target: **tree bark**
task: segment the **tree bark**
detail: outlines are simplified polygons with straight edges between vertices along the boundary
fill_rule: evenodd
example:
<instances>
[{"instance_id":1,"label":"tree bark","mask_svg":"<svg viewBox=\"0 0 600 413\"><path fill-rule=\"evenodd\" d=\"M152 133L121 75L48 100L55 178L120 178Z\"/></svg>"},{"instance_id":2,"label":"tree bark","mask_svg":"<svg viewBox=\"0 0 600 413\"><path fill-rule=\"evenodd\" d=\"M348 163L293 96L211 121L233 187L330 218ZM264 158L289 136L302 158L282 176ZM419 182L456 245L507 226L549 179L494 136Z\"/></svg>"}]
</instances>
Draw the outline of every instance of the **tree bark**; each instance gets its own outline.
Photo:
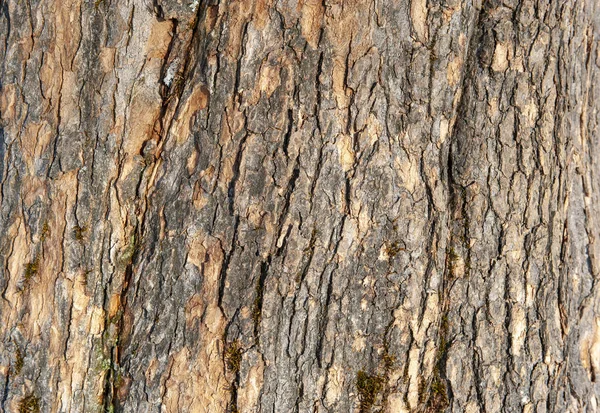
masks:
<instances>
[{"instance_id":1,"label":"tree bark","mask_svg":"<svg viewBox=\"0 0 600 413\"><path fill-rule=\"evenodd\" d=\"M0 0L0 409L4 412L580 412L596 412L600 401L600 181L600 2L596 0L185 0Z\"/></svg>"}]
</instances>

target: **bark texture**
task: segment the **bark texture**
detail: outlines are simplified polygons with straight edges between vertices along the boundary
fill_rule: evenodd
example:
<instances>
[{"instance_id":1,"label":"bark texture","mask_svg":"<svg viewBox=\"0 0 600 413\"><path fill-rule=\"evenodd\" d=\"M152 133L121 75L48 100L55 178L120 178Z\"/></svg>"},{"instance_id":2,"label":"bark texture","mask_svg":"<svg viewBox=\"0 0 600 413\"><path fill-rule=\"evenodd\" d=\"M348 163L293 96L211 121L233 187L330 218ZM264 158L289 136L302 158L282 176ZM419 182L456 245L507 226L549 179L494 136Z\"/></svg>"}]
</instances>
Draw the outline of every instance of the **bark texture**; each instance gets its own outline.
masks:
<instances>
[{"instance_id":1,"label":"bark texture","mask_svg":"<svg viewBox=\"0 0 600 413\"><path fill-rule=\"evenodd\" d=\"M526 412L594 412L600 409L600 127L600 0L0 0L0 410L4 412Z\"/></svg>"}]
</instances>

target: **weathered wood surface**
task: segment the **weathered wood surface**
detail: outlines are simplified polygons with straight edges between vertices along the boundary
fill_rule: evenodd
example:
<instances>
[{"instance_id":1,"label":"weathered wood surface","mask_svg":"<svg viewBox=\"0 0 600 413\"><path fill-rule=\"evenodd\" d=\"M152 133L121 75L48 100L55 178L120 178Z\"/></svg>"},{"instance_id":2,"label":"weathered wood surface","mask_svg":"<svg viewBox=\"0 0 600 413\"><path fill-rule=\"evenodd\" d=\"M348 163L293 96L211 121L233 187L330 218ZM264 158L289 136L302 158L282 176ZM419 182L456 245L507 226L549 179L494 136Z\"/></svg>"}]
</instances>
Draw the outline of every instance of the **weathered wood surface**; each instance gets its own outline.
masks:
<instances>
[{"instance_id":1,"label":"weathered wood surface","mask_svg":"<svg viewBox=\"0 0 600 413\"><path fill-rule=\"evenodd\" d=\"M600 200L600 1L468 0L195 0L0 0L0 410L7 412L591 412L598 411L600 366Z\"/></svg>"}]
</instances>

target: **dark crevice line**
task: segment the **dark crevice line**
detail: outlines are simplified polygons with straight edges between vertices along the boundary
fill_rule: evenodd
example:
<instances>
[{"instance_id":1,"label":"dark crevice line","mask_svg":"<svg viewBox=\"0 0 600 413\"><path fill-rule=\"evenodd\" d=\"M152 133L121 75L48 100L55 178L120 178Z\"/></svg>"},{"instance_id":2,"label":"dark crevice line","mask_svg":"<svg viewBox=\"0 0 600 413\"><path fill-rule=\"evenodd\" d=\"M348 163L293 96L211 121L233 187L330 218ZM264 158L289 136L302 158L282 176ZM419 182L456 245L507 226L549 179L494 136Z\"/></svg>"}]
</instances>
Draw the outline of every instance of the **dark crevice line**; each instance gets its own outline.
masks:
<instances>
[{"instance_id":1,"label":"dark crevice line","mask_svg":"<svg viewBox=\"0 0 600 413\"><path fill-rule=\"evenodd\" d=\"M241 139L239 144L238 149L234 163L232 167L233 172L233 176L230 182L228 187L228 191L229 211L230 215L234 215L234 202L236 186L240 173L241 163L242 157L245 147L245 143L249 135L247 132Z\"/></svg>"},{"instance_id":2,"label":"dark crevice line","mask_svg":"<svg viewBox=\"0 0 600 413\"><path fill-rule=\"evenodd\" d=\"M428 384L427 396L423 401L425 409L439 409L444 410L452 405L453 395L451 385L446 373L446 364L450 345L448 315L450 308L449 295L452 282L456 276L453 262L455 258L454 245L459 244L468 248L467 232L462 237L456 234L455 221L459 215L461 220L467 219L465 191L455 175L455 166L454 162L455 152L454 147L456 138L467 119L465 111L469 102L467 94L469 85L474 75L474 67L477 58L475 45L479 42L482 12L479 8L474 19L476 23L472 29L465 56L465 62L459 88L461 94L456 109L456 121L447 139L447 153L443 170L446 178L447 192L448 235L440 295L441 304L438 331L436 363L431 379ZM466 231L465 225L466 221L462 221L461 230ZM465 265L471 260L467 259Z\"/></svg>"},{"instance_id":3,"label":"dark crevice line","mask_svg":"<svg viewBox=\"0 0 600 413\"><path fill-rule=\"evenodd\" d=\"M325 301L322 312L322 316L319 324L319 334L317 343L316 348L316 354L317 364L319 368L322 368L323 346L323 341L328 322L328 314L331 301L333 285L333 276L335 269L332 269L330 272L327 287Z\"/></svg>"},{"instance_id":4,"label":"dark crevice line","mask_svg":"<svg viewBox=\"0 0 600 413\"><path fill-rule=\"evenodd\" d=\"M261 263L260 270L259 278L256 285L256 293L253 310L254 332L255 340L258 342L260 323L262 318L262 314L264 301L264 289L265 283L268 273L271 262L271 257L268 257L268 259Z\"/></svg>"},{"instance_id":5,"label":"dark crevice line","mask_svg":"<svg viewBox=\"0 0 600 413\"><path fill-rule=\"evenodd\" d=\"M310 189L311 198L310 199L310 206L309 213L312 213L313 204L313 200L317 183L320 176L323 163L323 155L324 145L319 146L319 152L316 166L314 176L311 182Z\"/></svg>"},{"instance_id":6,"label":"dark crevice line","mask_svg":"<svg viewBox=\"0 0 600 413\"><path fill-rule=\"evenodd\" d=\"M169 60L175 45L178 39L177 37L178 31L178 19L170 19L172 24L171 31L171 38L166 51L165 55L162 59L162 64L160 69L159 80L161 82L160 93L163 100L159 119L161 130L163 126L162 123L163 117L167 109L170 86L174 84L175 80L174 78L170 84L166 84L164 80L170 67Z\"/></svg>"},{"instance_id":7,"label":"dark crevice line","mask_svg":"<svg viewBox=\"0 0 600 413\"><path fill-rule=\"evenodd\" d=\"M315 350L316 354L317 364L319 368L322 368L322 355L323 341L328 322L328 314L331 301L333 284L333 277L334 273L338 268L338 264L335 264L329 274L324 306L320 314L319 331L316 348ZM340 244L343 238L344 228L348 214L343 214L340 225L339 235L332 252L332 257L336 257L339 249ZM323 282L322 279L329 264L333 258L332 258L327 265L321 275L319 283L318 290L321 290ZM330 236L333 237L334 233Z\"/></svg>"},{"instance_id":8,"label":"dark crevice line","mask_svg":"<svg viewBox=\"0 0 600 413\"><path fill-rule=\"evenodd\" d=\"M293 119L293 111L292 109L288 109L288 125L287 130L284 136L284 139L282 149L287 159L288 158L289 158L288 150L290 139L292 133L294 120Z\"/></svg>"},{"instance_id":9,"label":"dark crevice line","mask_svg":"<svg viewBox=\"0 0 600 413\"><path fill-rule=\"evenodd\" d=\"M322 134L322 130L320 122L320 112L322 104L322 94L320 84L320 78L323 73L323 66L324 52L320 52L319 58L317 66L317 70L315 76L315 88L317 96L314 109L314 115L316 123L316 128L318 129L320 134Z\"/></svg>"},{"instance_id":10,"label":"dark crevice line","mask_svg":"<svg viewBox=\"0 0 600 413\"><path fill-rule=\"evenodd\" d=\"M485 406L485 400L483 396L482 386L481 367L480 357L479 352L473 351L472 363L474 379L474 384L477 401L480 408L486 411ZM474 343L477 339L477 312L473 316L472 325L473 335L472 339Z\"/></svg>"},{"instance_id":11,"label":"dark crevice line","mask_svg":"<svg viewBox=\"0 0 600 413\"><path fill-rule=\"evenodd\" d=\"M109 318L109 311L106 312L106 326L115 325L114 333L114 337L105 335L109 332L104 330L103 341L114 339L114 344L109 343L110 361L110 367L106 375L104 389L103 400L108 411L115 411L119 408L118 397L118 378L120 374L121 366L122 342L124 315L128 304L127 296L133 275L133 268L138 259L139 253L139 236L134 236L132 244L128 245L127 248L132 250L131 255L125 267L123 282L121 287L119 308L113 319ZM138 224L133 231L135 235L140 232Z\"/></svg>"},{"instance_id":12,"label":"dark crevice line","mask_svg":"<svg viewBox=\"0 0 600 413\"><path fill-rule=\"evenodd\" d=\"M283 255L283 250L284 252L287 245L287 241L291 232L293 228L293 224L291 224L287 226L287 229L284 237L282 243L281 247L278 248L275 254L276 257L279 257Z\"/></svg>"},{"instance_id":13,"label":"dark crevice line","mask_svg":"<svg viewBox=\"0 0 600 413\"><path fill-rule=\"evenodd\" d=\"M236 70L234 87L233 91L234 95L237 99L237 103L241 106L241 100L242 96L239 90L240 89L242 61L245 55L246 51L245 46L247 39L249 22L247 21L244 25L241 38L241 51L240 55L237 60L237 65Z\"/></svg>"},{"instance_id":14,"label":"dark crevice line","mask_svg":"<svg viewBox=\"0 0 600 413\"><path fill-rule=\"evenodd\" d=\"M300 174L299 161L299 154L291 177L287 185L286 192L284 196L284 203L277 227L279 228L277 235L274 239L274 242L278 242L281 236L283 229L283 225L287 216L289 212L289 208L291 203L291 197L296 185L297 180ZM276 250L276 255L280 255L283 250L285 242L281 247ZM290 225L287 230L288 236L291 229Z\"/></svg>"},{"instance_id":15,"label":"dark crevice line","mask_svg":"<svg viewBox=\"0 0 600 413\"><path fill-rule=\"evenodd\" d=\"M6 22L7 29L5 35L4 47L2 59L2 62L6 62L6 54L9 49L9 41L11 33L11 21L10 14L8 6L8 0L0 0L0 14L5 18ZM3 85L1 82L5 75L6 65L2 63L2 72L0 76L0 89L2 89Z\"/></svg>"},{"instance_id":16,"label":"dark crevice line","mask_svg":"<svg viewBox=\"0 0 600 413\"><path fill-rule=\"evenodd\" d=\"M344 209L344 213L345 215L349 215L351 211L351 178L347 172L345 178Z\"/></svg>"},{"instance_id":17,"label":"dark crevice line","mask_svg":"<svg viewBox=\"0 0 600 413\"><path fill-rule=\"evenodd\" d=\"M71 334L71 330L72 316L74 303L72 299L70 304L69 309L68 319L66 331L66 337L64 343L64 345L63 356L65 360L68 360L67 355L68 343L70 339Z\"/></svg>"},{"instance_id":18,"label":"dark crevice line","mask_svg":"<svg viewBox=\"0 0 600 413\"><path fill-rule=\"evenodd\" d=\"M6 412L5 406L8 399L9 392L10 376L10 371L6 374L5 378L4 387L4 394L2 395L2 399L0 402L0 406L2 410L2 412Z\"/></svg>"},{"instance_id":19,"label":"dark crevice line","mask_svg":"<svg viewBox=\"0 0 600 413\"><path fill-rule=\"evenodd\" d=\"M120 307L114 320L109 320L107 312L106 325L115 324L115 337L107 337L115 340L114 344L110 344L110 368L105 378L102 400L107 411L114 411L119 408L117 395L118 389L118 379L121 368L122 341L124 316L128 304L127 298L134 271L134 266L137 262L140 248L140 241L146 232L146 215L150 201L147 193L142 194L138 189L134 203L141 203L139 217L133 229L133 236L132 245L126 246L132 250L131 255L125 267L124 276L120 294ZM183 66L183 73L181 81L176 84L172 84L168 90L162 88L161 93L163 102L157 122L160 129L158 133L162 141L168 136L169 131L178 109L184 89L184 85L192 56L191 52L203 7L199 5L191 36L185 50L185 58ZM172 36L161 70L161 79L163 79L168 69L168 61L177 39L178 23L177 19L172 19ZM177 101L173 114L166 129L164 126L164 120L171 100L175 93ZM162 20L162 8L154 1L157 20ZM104 304L107 309L107 291L105 287L104 294ZM143 179L143 172L140 177L140 183ZM153 161L154 165L158 158ZM151 166L147 165L145 170Z\"/></svg>"},{"instance_id":20,"label":"dark crevice line","mask_svg":"<svg viewBox=\"0 0 600 413\"><path fill-rule=\"evenodd\" d=\"M309 245L304 251L305 255L308 251L308 258L302 269L296 276L296 288L300 289L304 281L312 262L315 252L315 248L316 238L318 231L315 229L313 229L309 243ZM293 322L296 312L296 303L299 295L294 293L291 306L292 311L292 315L290 317L290 323L288 329L288 336L291 337L292 333L292 328ZM291 358L290 351L291 340L289 340L286 349L287 353ZM304 326L306 331L306 324L305 326ZM304 342L303 344L303 350L304 348ZM303 336L306 337L305 333Z\"/></svg>"},{"instance_id":21,"label":"dark crevice line","mask_svg":"<svg viewBox=\"0 0 600 413\"><path fill-rule=\"evenodd\" d=\"M231 258L235 250L235 245L237 244L238 230L240 221L240 217L236 214L234 222L233 234L231 244L229 251L225 255L221 269L220 276L218 295L218 305L221 309L224 315L225 313L223 310L222 305L225 289L227 272L230 264Z\"/></svg>"}]
</instances>

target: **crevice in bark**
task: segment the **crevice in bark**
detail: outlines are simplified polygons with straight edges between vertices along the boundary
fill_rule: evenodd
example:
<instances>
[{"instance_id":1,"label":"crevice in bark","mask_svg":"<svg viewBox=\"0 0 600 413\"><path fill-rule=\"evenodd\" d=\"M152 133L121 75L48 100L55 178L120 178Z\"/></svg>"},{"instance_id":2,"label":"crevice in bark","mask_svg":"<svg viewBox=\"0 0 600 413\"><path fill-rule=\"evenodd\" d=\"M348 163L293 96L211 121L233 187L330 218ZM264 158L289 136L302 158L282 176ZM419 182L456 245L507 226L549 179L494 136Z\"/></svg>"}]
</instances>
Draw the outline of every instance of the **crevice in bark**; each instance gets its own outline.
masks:
<instances>
[{"instance_id":1,"label":"crevice in bark","mask_svg":"<svg viewBox=\"0 0 600 413\"><path fill-rule=\"evenodd\" d=\"M4 42L3 58L2 61L5 61L6 54L9 49L9 41L11 33L11 22L9 10L8 5L8 0L0 0L0 11L1 15L6 21L6 28ZM4 79L5 67L3 63L2 68L2 73L0 74L0 90L2 90L3 83L1 80ZM2 131L1 133L2 128L0 128L0 136L3 136Z\"/></svg>"},{"instance_id":2,"label":"crevice in bark","mask_svg":"<svg viewBox=\"0 0 600 413\"><path fill-rule=\"evenodd\" d=\"M329 308L331 301L333 285L333 274L337 266L330 271L328 279L325 300L321 314L319 325L319 335L317 340L316 349L316 356L317 364L319 368L323 368L322 362L323 352L323 342L326 328L329 321Z\"/></svg>"},{"instance_id":3,"label":"crevice in bark","mask_svg":"<svg viewBox=\"0 0 600 413\"><path fill-rule=\"evenodd\" d=\"M172 30L171 39L160 72L161 85L159 90L163 100L159 116L156 122L159 141L152 159L146 162L145 167L140 173L136 191L136 197L133 201L137 206L137 215L134 219L135 223L130 241L117 263L117 267L124 265L118 310L113 317L109 317L106 288L104 302L107 313L105 324L107 328L103 335L104 346L108 346L109 361L110 365L106 372L102 397L102 402L106 411L114 411L119 408L118 390L125 372L121 361L124 322L123 318L128 306L128 295L139 253L147 229L145 219L149 204L150 180L145 188L141 187L147 170L152 171L157 167L164 141L168 136L172 124L177 115L178 108L189 76L189 64L194 57L191 53L196 35L199 22L203 9L199 4L196 16L193 22L192 33L186 45L180 49L184 51L183 64L178 68L170 85L164 83L165 76L171 65L175 64L177 56L171 60L171 55L179 38L179 23L177 19L172 18ZM154 10L159 21L164 20L162 7L154 0ZM146 158L145 148L147 141L142 145L141 154ZM169 112L168 124L165 128L165 121ZM171 108L172 101L176 102L175 107Z\"/></svg>"},{"instance_id":4,"label":"crevice in bark","mask_svg":"<svg viewBox=\"0 0 600 413\"><path fill-rule=\"evenodd\" d=\"M460 260L464 263L461 276L468 279L471 263L469 240L469 225L466 194L466 189L455 176L455 168L454 159L456 155L453 149L458 139L462 138L461 122L468 116L465 112L467 101L468 88L474 74L474 67L478 53L476 46L479 42L480 34L481 9L476 11L477 15L474 20L475 24L471 30L471 34L465 54L465 61L458 90L461 95L456 107L456 119L454 127L449 133L447 141L447 150L445 170L447 187L448 235L446 246L444 268L440 291L440 305L436 360L430 380L421 382L420 397L423 412L429 413L445 411L450 407L453 399L453 392L446 373L446 366L448 351L451 344L449 319L450 299L450 291L455 280L459 276L457 266Z\"/></svg>"},{"instance_id":5,"label":"crevice in bark","mask_svg":"<svg viewBox=\"0 0 600 413\"><path fill-rule=\"evenodd\" d=\"M324 54L322 51L319 55L319 59L317 65L317 70L315 76L315 85L316 97L315 106L313 111L315 119L316 124L316 128L319 132L320 135L322 132L320 117L320 113L322 105L322 92L320 87L321 83L320 79L323 72L323 68ZM319 156L319 163L321 158Z\"/></svg>"},{"instance_id":6,"label":"crevice in bark","mask_svg":"<svg viewBox=\"0 0 600 413\"><path fill-rule=\"evenodd\" d=\"M278 224L277 226L278 230L277 237L274 238L277 243L281 236L284 226L285 220L289 212L289 208L291 203L291 197L295 188L297 180L300 174L299 161L299 155L296 159L295 165L291 176L289 180L287 185L286 190L284 197L284 203L282 207L280 216L278 220ZM285 242L286 238L284 238L281 247L276 249L276 255L280 255L285 246ZM288 235L291 228L288 226Z\"/></svg>"},{"instance_id":7,"label":"crevice in bark","mask_svg":"<svg viewBox=\"0 0 600 413\"><path fill-rule=\"evenodd\" d=\"M239 411L237 403L238 391L240 380L240 371L243 354L243 350L239 341L235 339L233 342L226 344L223 354L223 361L227 371L233 375L233 378L230 382L227 389L230 393L230 399L227 406L226 413L238 413Z\"/></svg>"},{"instance_id":8,"label":"crevice in bark","mask_svg":"<svg viewBox=\"0 0 600 413\"><path fill-rule=\"evenodd\" d=\"M159 0L152 0L152 9L151 9L155 16L158 21L160 22L164 21L164 14L163 9L159 2Z\"/></svg>"},{"instance_id":9,"label":"crevice in bark","mask_svg":"<svg viewBox=\"0 0 600 413\"><path fill-rule=\"evenodd\" d=\"M289 158L288 151L288 147L294 124L293 114L293 110L292 109L288 109L287 116L288 114L287 120L288 124L286 132L283 141L282 149L284 154L285 154L286 158Z\"/></svg>"},{"instance_id":10,"label":"crevice in bark","mask_svg":"<svg viewBox=\"0 0 600 413\"><path fill-rule=\"evenodd\" d=\"M239 177L242 157L245 148L245 144L248 137L250 133L245 133L242 137L239 144L234 163L232 167L233 175L228 187L228 199L229 211L230 215L234 215L234 209L235 193L237 181Z\"/></svg>"},{"instance_id":11,"label":"crevice in bark","mask_svg":"<svg viewBox=\"0 0 600 413\"><path fill-rule=\"evenodd\" d=\"M0 288L6 323L0 380L0 408L13 411L33 389L43 409L145 411L178 411L197 406L212 411L352 411L361 399L372 413L395 411L542 409L560 411L590 408L598 374L591 362L596 346L595 222L596 129L594 45L593 2L559 4L496 1L472 2L350 2L304 1L295 8L287 3L152 0L136 5L100 0L90 3L0 1L1 96L0 161L2 228ZM42 246L38 229L43 215L56 230ZM15 336L25 353L23 371L10 339Z\"/></svg>"},{"instance_id":12,"label":"crevice in bark","mask_svg":"<svg viewBox=\"0 0 600 413\"><path fill-rule=\"evenodd\" d=\"M244 25L241 38L241 50L237 60L237 64L233 92L237 102L237 104L241 106L242 102L242 91L239 90L240 86L241 78L242 62L246 52L246 38L248 34L248 26L250 22L246 21Z\"/></svg>"},{"instance_id":13,"label":"crevice in bark","mask_svg":"<svg viewBox=\"0 0 600 413\"><path fill-rule=\"evenodd\" d=\"M263 304L265 281L266 280L271 262L271 258L270 255L266 261L261 263L259 277L256 283L255 292L255 297L252 309L252 315L254 326L254 333L255 341L258 345L259 341L259 335L260 323L262 319Z\"/></svg>"},{"instance_id":14,"label":"crevice in bark","mask_svg":"<svg viewBox=\"0 0 600 413\"><path fill-rule=\"evenodd\" d=\"M173 18L171 20L171 38L164 57L159 77L161 83L159 88L161 96L163 100L161 111L158 122L160 130L163 131L163 118L168 108L168 105L173 98L178 97L182 91L184 79L177 67L175 70L172 79L168 79L168 72L172 69L172 65L176 64L176 59L170 60L171 55L178 40L178 27L179 23L177 19Z\"/></svg>"},{"instance_id":15,"label":"crevice in bark","mask_svg":"<svg viewBox=\"0 0 600 413\"><path fill-rule=\"evenodd\" d=\"M105 377L104 390L102 397L103 404L106 411L114 411L119 408L118 390L122 380L122 376L124 372L121 359L122 349L124 315L128 305L128 292L131 284L135 264L137 263L140 250L140 242L139 229L139 225L136 225L133 230L133 234L130 239L130 242L123 253L119 258L118 267L124 268L124 272L119 299L119 307L114 315L110 317L110 310L108 305L107 307L105 323L106 329L103 335L103 347L107 348L106 352L110 356L106 359L109 363ZM105 294L105 303L107 298Z\"/></svg>"},{"instance_id":16,"label":"crevice in bark","mask_svg":"<svg viewBox=\"0 0 600 413\"><path fill-rule=\"evenodd\" d=\"M225 254L221 268L219 280L218 305L224 313L222 305L225 291L227 273L233 253L237 244L238 230L240 222L240 217L236 214L234 221L232 238L230 250Z\"/></svg>"},{"instance_id":17,"label":"crevice in bark","mask_svg":"<svg viewBox=\"0 0 600 413\"><path fill-rule=\"evenodd\" d=\"M3 396L0 402L0 407L4 413L5 410L6 412L5 407L6 403L8 399L9 393L9 385L11 376L10 372L8 372L5 377L4 383L4 387Z\"/></svg>"}]
</instances>

